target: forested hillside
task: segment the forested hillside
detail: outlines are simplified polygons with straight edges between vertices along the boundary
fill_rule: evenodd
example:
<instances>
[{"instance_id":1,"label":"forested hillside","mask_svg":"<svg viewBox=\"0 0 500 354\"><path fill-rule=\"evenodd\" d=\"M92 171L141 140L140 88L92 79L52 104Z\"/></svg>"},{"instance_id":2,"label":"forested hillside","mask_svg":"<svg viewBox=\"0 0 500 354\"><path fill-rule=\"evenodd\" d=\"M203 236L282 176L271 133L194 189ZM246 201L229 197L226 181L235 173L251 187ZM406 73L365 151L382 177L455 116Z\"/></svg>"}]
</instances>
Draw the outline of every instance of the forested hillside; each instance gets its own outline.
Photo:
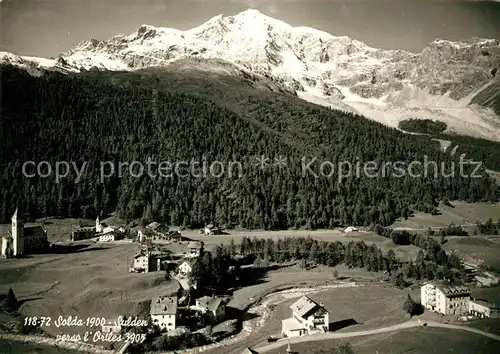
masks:
<instances>
[{"instance_id":1,"label":"forested hillside","mask_svg":"<svg viewBox=\"0 0 500 354\"><path fill-rule=\"evenodd\" d=\"M339 162L374 161L378 163L426 159L446 164L448 173L451 159L426 137L407 135L363 118L310 104L290 95L271 91L263 85L259 90L252 87L252 77L242 80L189 77L189 73L175 75L124 73L91 73L69 76L53 73L37 78L6 65L1 68L2 100L0 122L0 220L5 223L17 206L34 217L53 215L77 217L93 217L97 214L115 211L123 218L163 221L170 224L198 227L209 222L252 228L280 228L306 226L312 228L346 225L390 224L396 217L409 215L410 209L431 210L436 200L442 198L476 201L497 201L500 193L489 177L478 179L460 177L457 164L455 178L429 176L420 178L378 177L374 178L350 176L339 183L338 176L317 178L302 174L302 157ZM100 184L100 163L104 161L145 163L149 157L154 161L220 161L226 166L233 160L243 165L242 176L202 177L151 177L146 174L139 178L129 175L107 178ZM75 184L75 174L56 184L53 177L25 178L20 171L25 161L76 162L79 167L85 160L90 164L81 179ZM280 156L287 157L287 168L269 167L263 170L255 167L255 157L265 155L271 162Z\"/></svg>"},{"instance_id":2,"label":"forested hillside","mask_svg":"<svg viewBox=\"0 0 500 354\"><path fill-rule=\"evenodd\" d=\"M456 156L466 153L467 158L482 162L486 167L492 170L500 171L500 142L496 142L467 136L461 136L449 134L441 134L436 136L441 139L451 141L448 151L450 152L454 150L456 146L458 146L455 151Z\"/></svg>"}]
</instances>

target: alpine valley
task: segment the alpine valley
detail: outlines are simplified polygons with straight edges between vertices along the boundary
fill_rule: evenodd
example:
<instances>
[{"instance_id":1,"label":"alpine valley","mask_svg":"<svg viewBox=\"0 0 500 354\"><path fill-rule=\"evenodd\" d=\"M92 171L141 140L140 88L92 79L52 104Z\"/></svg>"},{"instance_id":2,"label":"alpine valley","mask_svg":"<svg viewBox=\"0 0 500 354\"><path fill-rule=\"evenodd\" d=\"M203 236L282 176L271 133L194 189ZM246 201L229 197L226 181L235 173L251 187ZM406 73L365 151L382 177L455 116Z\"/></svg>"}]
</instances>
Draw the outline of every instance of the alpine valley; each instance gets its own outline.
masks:
<instances>
[{"instance_id":1,"label":"alpine valley","mask_svg":"<svg viewBox=\"0 0 500 354\"><path fill-rule=\"evenodd\" d=\"M44 70L55 70L68 73L94 70L129 71L153 67L163 67L185 58L216 58L233 64L233 72L225 72L231 76L236 72L254 76L261 75L301 98L313 103L359 114L392 127L407 119L429 119L444 122L449 132L492 140L500 141L499 79L496 74L500 64L500 42L496 39L470 39L458 42L436 39L418 54L400 50L385 50L374 48L349 37L338 37L309 27L293 27L284 22L267 16L251 8L234 16L216 16L198 27L185 31L144 25L130 35L118 35L108 40L89 39L54 59L23 57L4 52L0 53L0 61L23 67L35 75Z\"/></svg>"}]
</instances>

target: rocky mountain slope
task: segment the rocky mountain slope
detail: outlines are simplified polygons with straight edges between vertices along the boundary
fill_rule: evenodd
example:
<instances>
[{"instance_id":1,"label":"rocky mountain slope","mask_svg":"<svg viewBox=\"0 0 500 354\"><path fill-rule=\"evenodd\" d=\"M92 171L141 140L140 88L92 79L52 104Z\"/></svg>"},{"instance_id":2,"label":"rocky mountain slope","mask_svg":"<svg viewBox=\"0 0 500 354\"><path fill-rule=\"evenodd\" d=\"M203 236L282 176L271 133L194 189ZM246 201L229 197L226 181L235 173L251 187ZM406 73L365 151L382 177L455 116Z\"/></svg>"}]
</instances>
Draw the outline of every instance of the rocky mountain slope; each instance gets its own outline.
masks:
<instances>
[{"instance_id":1,"label":"rocky mountain slope","mask_svg":"<svg viewBox=\"0 0 500 354\"><path fill-rule=\"evenodd\" d=\"M55 59L22 58L8 53L0 54L4 61L28 68L37 75L37 69L50 68L65 72L93 70L135 70L148 67L168 65L181 58L191 57L224 59L249 72L267 77L284 88L295 91L298 96L308 101L338 109L361 113L367 117L395 127L401 120L411 118L438 119L446 123L449 131L500 141L500 119L485 101L473 98L490 85L500 66L500 41L493 39L473 39L457 42L438 39L428 45L422 52L417 54L399 50L385 50L374 48L349 37L337 37L322 31L306 27L294 27L254 10L248 10L233 16L216 16L200 26L186 31L144 25L130 35L119 35L107 40L89 39Z\"/></svg>"}]
</instances>

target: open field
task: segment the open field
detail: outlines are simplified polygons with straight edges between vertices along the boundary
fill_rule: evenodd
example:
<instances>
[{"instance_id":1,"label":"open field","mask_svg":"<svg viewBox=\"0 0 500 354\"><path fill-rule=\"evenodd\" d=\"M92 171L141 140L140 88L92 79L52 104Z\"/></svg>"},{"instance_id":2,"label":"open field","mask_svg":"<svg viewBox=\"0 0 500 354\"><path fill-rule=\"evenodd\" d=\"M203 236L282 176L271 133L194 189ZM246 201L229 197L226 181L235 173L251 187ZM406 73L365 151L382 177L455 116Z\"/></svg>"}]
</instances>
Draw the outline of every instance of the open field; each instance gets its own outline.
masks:
<instances>
[{"instance_id":1,"label":"open field","mask_svg":"<svg viewBox=\"0 0 500 354\"><path fill-rule=\"evenodd\" d=\"M500 243L493 240L485 236L458 236L456 237L447 237L447 241L443 246L444 250L448 252L454 251L467 263L484 267L500 273Z\"/></svg>"},{"instance_id":2,"label":"open field","mask_svg":"<svg viewBox=\"0 0 500 354\"><path fill-rule=\"evenodd\" d=\"M488 319L484 319L472 321L465 324L465 325L470 327L475 328L491 333L495 334L500 335L500 319L496 319L486 318Z\"/></svg>"},{"instance_id":3,"label":"open field","mask_svg":"<svg viewBox=\"0 0 500 354\"><path fill-rule=\"evenodd\" d=\"M407 220L401 219L395 222L392 226L394 228L404 228L425 230L429 227L444 227L452 223L459 225L475 224L477 220L484 222L491 217L496 222L500 217L500 204L491 204L469 203L455 201L451 203L453 207L446 206L441 203L438 208L442 214L440 215L433 215L420 212L416 212L415 215Z\"/></svg>"},{"instance_id":4,"label":"open field","mask_svg":"<svg viewBox=\"0 0 500 354\"><path fill-rule=\"evenodd\" d=\"M196 230L186 230L182 232L182 236L189 239L203 241L207 250L222 244L228 245L232 239L236 245L240 244L243 237L269 238L275 240L291 237L310 237L316 240L321 241L333 242L337 241L345 243L352 241L362 240L368 244L375 244L385 252L391 249L402 259L414 259L418 253L419 249L413 245L401 247L396 245L389 239L378 235L372 232L359 232L345 233L339 229L332 230L290 230L274 231L252 230L229 230L227 235L216 235L210 236L200 235Z\"/></svg>"},{"instance_id":5,"label":"open field","mask_svg":"<svg viewBox=\"0 0 500 354\"><path fill-rule=\"evenodd\" d=\"M27 258L0 260L0 292L5 293L9 287L13 288L17 298L23 302L20 311L23 315L40 316L49 316L53 319L59 316L78 316L85 319L92 316L113 319L125 314L136 314L138 304L159 295L168 294L178 289L178 282L166 280L164 271L145 274L128 274L128 265L136 249L138 244L108 244L104 246L94 244L70 254L38 255ZM73 327L57 328L53 326L43 328L52 335L64 333L69 334L82 333L89 328Z\"/></svg>"},{"instance_id":6,"label":"open field","mask_svg":"<svg viewBox=\"0 0 500 354\"><path fill-rule=\"evenodd\" d=\"M81 223L85 226L95 226L95 220L85 219L64 219L50 218L46 218L39 221L44 223L44 227L47 229L47 236L49 241L54 243L57 242L65 242L70 240L71 234L72 229L77 226ZM0 235L6 234L11 228L11 224L0 224ZM25 225L29 225L33 223L28 223Z\"/></svg>"},{"instance_id":7,"label":"open field","mask_svg":"<svg viewBox=\"0 0 500 354\"><path fill-rule=\"evenodd\" d=\"M331 322L348 321L349 325L336 332L346 332L363 330L381 327L407 321L407 316L402 310L402 305L407 295L406 291L397 289L385 284L375 283L366 283L359 287L332 289L308 295L318 302L323 302L325 306L331 313L330 318ZM290 317L291 313L289 307L297 298L287 298L273 306L269 317L265 319L262 327L258 328L242 341L234 344L210 350L209 354L239 354L247 347L258 347L267 344L266 339L271 335L278 335L281 331L281 320Z\"/></svg>"},{"instance_id":8,"label":"open field","mask_svg":"<svg viewBox=\"0 0 500 354\"><path fill-rule=\"evenodd\" d=\"M76 249L65 254L35 255L20 259L0 260L0 292L5 292L9 287L13 288L18 299L23 302L20 311L24 315L57 317L61 316L77 315L83 318L94 316L114 319L120 315L137 313L138 305L156 296L173 292L178 288L177 282L166 280L164 273L130 274L127 268L139 244L94 244L84 241L76 244L89 244L86 248ZM406 317L401 308L407 292L378 283L368 283L380 277L380 273L369 272L363 269L348 269L344 267L336 267L340 277L345 277L366 283L366 287L335 289L311 295L315 300L324 302L332 314L332 319L346 320L351 318L358 323L340 330L338 332L376 328L404 321ZM309 236L319 241L342 242L362 240L369 244L375 244L385 252L391 249L403 260L414 259L420 249L414 246L396 246L391 240L369 232L346 233L338 230L304 230L267 231L230 230L228 235L206 236L199 234L197 230L186 230L182 232L183 237L204 242L208 250L220 244L228 244L232 239L236 245L245 237L269 238L274 239L289 237ZM289 287L317 286L335 281L331 268L319 266L307 272L296 265L289 265L269 272L256 282L235 291L229 306L241 310L273 291ZM500 242L481 237L448 237L444 246L447 251L457 251L467 261L471 260L496 269L500 269ZM214 354L238 354L246 347L264 344L267 336L281 332L281 319L289 317L289 306L294 300L287 300L275 306L264 326L240 343L210 350ZM467 216L472 223L478 218L482 220L500 215L500 206L472 205L455 202L456 208L442 207L443 216L427 216L436 228L448 225L452 215L456 220ZM67 240L73 226L78 224L78 220L52 220L46 224L51 242ZM45 327L51 335L82 333L89 328L65 328ZM184 244L175 243L165 246L173 252L185 248ZM410 220L418 225L425 217L418 214ZM403 348L412 342L407 334L402 343ZM385 348L385 336L379 335L374 341L381 337L380 347ZM7 229L11 225L0 225L0 232ZM373 347L359 352L368 353ZM418 300L419 296L415 293L413 297Z\"/></svg>"},{"instance_id":9,"label":"open field","mask_svg":"<svg viewBox=\"0 0 500 354\"><path fill-rule=\"evenodd\" d=\"M229 306L242 310L250 304L274 291L289 287L301 287L316 286L335 282L332 271L334 269L324 266L317 266L316 268L306 271L297 266L291 266L269 272L255 284L250 285L235 291ZM339 266L334 268L338 271L339 277L352 279L358 281L372 281L381 275L379 273L369 272L364 269L348 269L347 267Z\"/></svg>"},{"instance_id":10,"label":"open field","mask_svg":"<svg viewBox=\"0 0 500 354\"><path fill-rule=\"evenodd\" d=\"M498 353L500 350L500 342L472 333L462 331L439 328L417 328L361 337L313 342L298 343L292 345L292 350L301 354L325 354L333 352L332 348L347 342L351 343L355 354L398 354L402 353L409 354L440 354L444 353L465 354L475 353L488 354ZM286 347L285 342L283 347L265 353L274 354L281 354L285 353Z\"/></svg>"}]
</instances>

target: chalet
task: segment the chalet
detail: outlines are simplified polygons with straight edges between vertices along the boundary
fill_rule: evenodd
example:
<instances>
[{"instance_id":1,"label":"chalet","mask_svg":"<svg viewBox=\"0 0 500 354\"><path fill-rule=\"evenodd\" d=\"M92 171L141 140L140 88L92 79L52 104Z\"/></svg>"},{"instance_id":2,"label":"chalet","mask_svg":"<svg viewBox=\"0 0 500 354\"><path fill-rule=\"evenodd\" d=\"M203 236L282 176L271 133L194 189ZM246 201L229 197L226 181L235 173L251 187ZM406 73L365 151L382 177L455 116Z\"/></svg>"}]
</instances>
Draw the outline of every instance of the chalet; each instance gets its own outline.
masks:
<instances>
[{"instance_id":1,"label":"chalet","mask_svg":"<svg viewBox=\"0 0 500 354\"><path fill-rule=\"evenodd\" d=\"M200 255L203 250L203 246L204 246L203 242L191 241L190 241L187 246L188 250L187 257L195 258L200 256Z\"/></svg>"},{"instance_id":2,"label":"chalet","mask_svg":"<svg viewBox=\"0 0 500 354\"><path fill-rule=\"evenodd\" d=\"M212 224L208 224L203 230L203 234L206 235L218 235L222 234L222 229L219 228Z\"/></svg>"},{"instance_id":3,"label":"chalet","mask_svg":"<svg viewBox=\"0 0 500 354\"><path fill-rule=\"evenodd\" d=\"M445 315L455 315L459 316L466 315L469 311L469 305L471 289L462 285L440 285L432 283L427 283L421 287L421 304L428 310Z\"/></svg>"},{"instance_id":4,"label":"chalet","mask_svg":"<svg viewBox=\"0 0 500 354\"><path fill-rule=\"evenodd\" d=\"M149 272L150 268L150 261L151 257L148 251L140 251L134 255L133 262L133 264L130 270L130 272Z\"/></svg>"},{"instance_id":5,"label":"chalet","mask_svg":"<svg viewBox=\"0 0 500 354\"><path fill-rule=\"evenodd\" d=\"M146 229L148 229L154 232L156 240L157 239L164 239L168 238L168 235L169 229L166 225L158 223L159 222L152 222L146 226Z\"/></svg>"},{"instance_id":6,"label":"chalet","mask_svg":"<svg viewBox=\"0 0 500 354\"><path fill-rule=\"evenodd\" d=\"M175 241L177 241L177 242L182 240L182 235L180 231L169 231L167 237L168 235L168 239Z\"/></svg>"},{"instance_id":7,"label":"chalet","mask_svg":"<svg viewBox=\"0 0 500 354\"><path fill-rule=\"evenodd\" d=\"M170 297L165 296L161 297L153 298L151 302L150 314L151 318L153 324L157 326L162 330L170 331L176 329L177 303L177 296L172 296Z\"/></svg>"},{"instance_id":8,"label":"chalet","mask_svg":"<svg viewBox=\"0 0 500 354\"><path fill-rule=\"evenodd\" d=\"M139 229L138 234L139 242L143 242L147 239L152 240L171 239L169 228L163 224L157 222L153 222L144 227Z\"/></svg>"},{"instance_id":9,"label":"chalet","mask_svg":"<svg viewBox=\"0 0 500 354\"><path fill-rule=\"evenodd\" d=\"M145 227L154 231L159 228L159 227L163 225L157 222L152 222Z\"/></svg>"},{"instance_id":10,"label":"chalet","mask_svg":"<svg viewBox=\"0 0 500 354\"><path fill-rule=\"evenodd\" d=\"M194 261L189 259L185 259L179 266L178 269L180 274L185 276L191 274L193 270Z\"/></svg>"},{"instance_id":11,"label":"chalet","mask_svg":"<svg viewBox=\"0 0 500 354\"><path fill-rule=\"evenodd\" d=\"M137 237L138 235L138 241L142 243L143 242L144 242L147 240L152 240L154 239L156 234L155 233L153 230L146 228L141 228L143 229L139 229L138 232Z\"/></svg>"},{"instance_id":12,"label":"chalet","mask_svg":"<svg viewBox=\"0 0 500 354\"><path fill-rule=\"evenodd\" d=\"M224 299L217 297L213 297L205 296L196 300L196 303L193 309L199 311L205 315L208 316L211 322L215 323L219 322L224 319L226 312L226 305Z\"/></svg>"},{"instance_id":13,"label":"chalet","mask_svg":"<svg viewBox=\"0 0 500 354\"><path fill-rule=\"evenodd\" d=\"M99 242L113 242L119 240L123 238L123 236L122 234L115 231L113 231L111 232L103 233L103 234L99 236Z\"/></svg>"},{"instance_id":14,"label":"chalet","mask_svg":"<svg viewBox=\"0 0 500 354\"><path fill-rule=\"evenodd\" d=\"M121 325L118 324L117 321L106 321L106 323L101 326L101 329L103 333L119 333L121 330Z\"/></svg>"},{"instance_id":15,"label":"chalet","mask_svg":"<svg viewBox=\"0 0 500 354\"><path fill-rule=\"evenodd\" d=\"M282 334L288 337L295 337L310 334L320 333L329 331L329 314L322 304L319 304L313 300L306 296L304 296L290 306L292 313L292 317L282 321Z\"/></svg>"}]
</instances>

